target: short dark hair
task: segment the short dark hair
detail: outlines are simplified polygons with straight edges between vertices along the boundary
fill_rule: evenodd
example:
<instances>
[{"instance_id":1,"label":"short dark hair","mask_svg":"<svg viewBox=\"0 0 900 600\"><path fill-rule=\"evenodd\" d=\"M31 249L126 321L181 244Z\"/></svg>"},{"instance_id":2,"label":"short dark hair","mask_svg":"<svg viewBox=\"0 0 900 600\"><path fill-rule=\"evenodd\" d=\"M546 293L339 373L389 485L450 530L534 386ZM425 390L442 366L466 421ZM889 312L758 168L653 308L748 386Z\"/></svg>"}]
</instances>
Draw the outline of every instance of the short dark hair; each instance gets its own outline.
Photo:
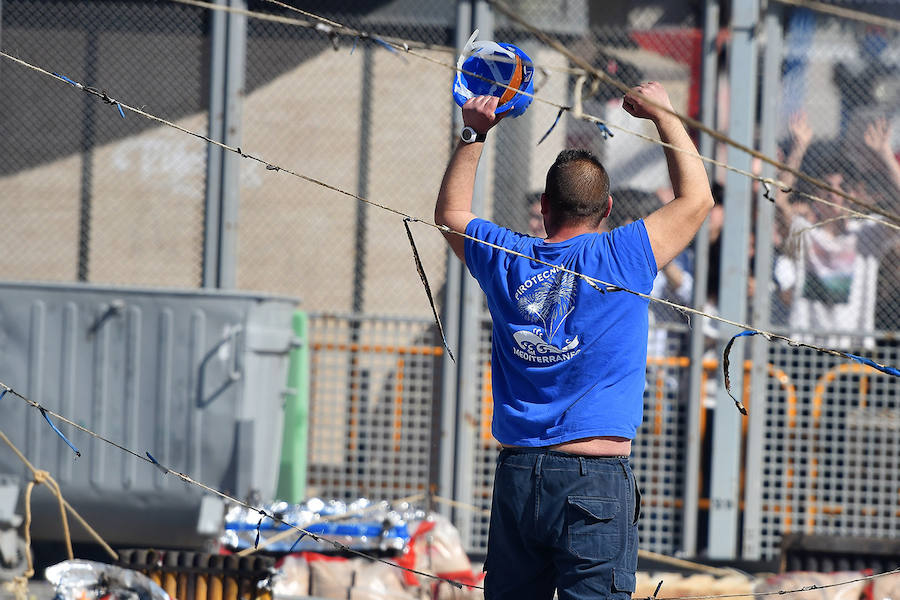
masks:
<instances>
[{"instance_id":1,"label":"short dark hair","mask_svg":"<svg viewBox=\"0 0 900 600\"><path fill-rule=\"evenodd\" d=\"M554 224L583 222L593 226L599 225L607 211L610 186L608 174L601 162L589 151L581 149L561 151L547 173L545 191L550 209L550 216Z\"/></svg>"}]
</instances>

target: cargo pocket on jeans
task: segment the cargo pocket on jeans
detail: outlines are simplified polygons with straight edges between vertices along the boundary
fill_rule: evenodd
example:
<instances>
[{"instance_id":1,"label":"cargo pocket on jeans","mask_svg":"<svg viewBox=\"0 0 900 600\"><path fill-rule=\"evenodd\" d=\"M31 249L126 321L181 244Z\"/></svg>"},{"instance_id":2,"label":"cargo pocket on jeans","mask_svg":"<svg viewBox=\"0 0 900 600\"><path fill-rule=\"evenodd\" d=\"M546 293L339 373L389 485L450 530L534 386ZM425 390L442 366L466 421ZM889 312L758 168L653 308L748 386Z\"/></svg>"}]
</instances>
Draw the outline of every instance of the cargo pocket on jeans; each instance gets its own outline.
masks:
<instances>
[{"instance_id":1,"label":"cargo pocket on jeans","mask_svg":"<svg viewBox=\"0 0 900 600\"><path fill-rule=\"evenodd\" d=\"M629 572L622 569L614 569L613 574L613 587L616 592L626 592L632 595L635 591L636 585L636 576L634 572Z\"/></svg>"},{"instance_id":2,"label":"cargo pocket on jeans","mask_svg":"<svg viewBox=\"0 0 900 600\"><path fill-rule=\"evenodd\" d=\"M623 534L620 530L616 517L619 511L620 503L616 499L582 496L567 496L567 522L568 550L574 555L584 559L602 561L613 559L619 555L623 541Z\"/></svg>"}]
</instances>

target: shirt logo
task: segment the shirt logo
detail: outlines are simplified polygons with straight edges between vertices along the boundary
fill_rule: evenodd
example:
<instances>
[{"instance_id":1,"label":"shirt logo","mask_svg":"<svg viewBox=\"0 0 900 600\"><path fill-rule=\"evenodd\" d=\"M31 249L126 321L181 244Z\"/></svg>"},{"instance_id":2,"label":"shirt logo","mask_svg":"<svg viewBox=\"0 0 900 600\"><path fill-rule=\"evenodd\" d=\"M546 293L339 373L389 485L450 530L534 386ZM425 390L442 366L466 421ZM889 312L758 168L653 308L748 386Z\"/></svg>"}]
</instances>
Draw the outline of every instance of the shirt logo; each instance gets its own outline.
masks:
<instances>
[{"instance_id":1,"label":"shirt logo","mask_svg":"<svg viewBox=\"0 0 900 600\"><path fill-rule=\"evenodd\" d=\"M575 275L557 268L551 268L536 274L526 280L517 288L514 296L520 313L530 322L539 326L529 330L518 330L513 335L516 345L512 350L513 354L524 360L537 363L552 364L571 359L580 352L578 335L554 343L554 336L558 333L566 319L574 311L576 290L575 283Z\"/></svg>"}]
</instances>

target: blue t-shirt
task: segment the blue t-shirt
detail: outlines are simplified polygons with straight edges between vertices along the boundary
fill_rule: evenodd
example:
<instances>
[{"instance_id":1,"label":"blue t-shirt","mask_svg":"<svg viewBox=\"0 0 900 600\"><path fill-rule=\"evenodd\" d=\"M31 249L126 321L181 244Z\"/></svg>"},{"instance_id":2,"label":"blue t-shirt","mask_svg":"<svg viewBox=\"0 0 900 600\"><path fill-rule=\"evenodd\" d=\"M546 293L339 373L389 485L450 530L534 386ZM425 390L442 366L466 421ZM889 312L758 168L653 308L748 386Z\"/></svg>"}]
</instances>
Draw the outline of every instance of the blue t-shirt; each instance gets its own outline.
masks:
<instances>
[{"instance_id":1,"label":"blue t-shirt","mask_svg":"<svg viewBox=\"0 0 900 600\"><path fill-rule=\"evenodd\" d=\"M601 293L578 276L466 239L464 261L486 295L493 322L492 358L493 436L504 445L545 446L593 436L618 436L633 439L642 419L642 404L646 367L649 300L625 291ZM555 244L514 232L483 219L474 219L466 228L467 235L612 284L649 295L657 270L654 256L643 220L600 234L583 234Z\"/></svg>"}]
</instances>

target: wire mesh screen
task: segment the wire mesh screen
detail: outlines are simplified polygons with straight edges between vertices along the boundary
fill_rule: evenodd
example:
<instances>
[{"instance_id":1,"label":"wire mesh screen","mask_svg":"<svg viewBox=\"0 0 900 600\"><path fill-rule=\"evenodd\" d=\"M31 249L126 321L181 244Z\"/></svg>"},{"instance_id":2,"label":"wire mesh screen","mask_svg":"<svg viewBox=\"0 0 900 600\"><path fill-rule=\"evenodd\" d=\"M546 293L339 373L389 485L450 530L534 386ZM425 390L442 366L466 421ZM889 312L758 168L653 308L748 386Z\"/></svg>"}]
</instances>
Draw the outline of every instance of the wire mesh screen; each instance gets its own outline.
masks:
<instances>
[{"instance_id":1,"label":"wire mesh screen","mask_svg":"<svg viewBox=\"0 0 900 600\"><path fill-rule=\"evenodd\" d=\"M876 215L879 210L896 216L900 207L900 168L897 161L898 138L896 105L900 97L900 56L897 52L897 33L803 9L789 11L785 20L784 57L779 132L784 132L779 146L786 163L854 197L854 201L799 180L791 194L779 194L781 209L774 233L778 251L774 271L773 322L811 333L816 339L846 347L871 347L873 340L857 335L866 332L895 330L900 322L900 235L875 221L848 218L842 207L850 207L865 215ZM827 199L832 205L807 199L803 192ZM794 183L793 175L783 174L788 183Z\"/></svg>"},{"instance_id":2,"label":"wire mesh screen","mask_svg":"<svg viewBox=\"0 0 900 600\"><path fill-rule=\"evenodd\" d=\"M673 554L681 548L687 441L688 401L685 384L690 360L678 351L685 346L686 331L671 329L665 331L664 353L648 356L647 383L643 400L644 420L633 443L631 463L642 492L642 505L639 535L641 547L656 552Z\"/></svg>"},{"instance_id":3,"label":"wire mesh screen","mask_svg":"<svg viewBox=\"0 0 900 600\"><path fill-rule=\"evenodd\" d=\"M390 51L373 39L333 38L318 30L252 19L248 20L247 91L243 107L243 147L264 149L267 160L429 222L450 148L451 128L450 93L452 70L422 59ZM238 286L301 295L308 309L426 317L432 313L415 268L401 216L257 165L241 165L241 223L238 246ZM455 64L454 50L450 48L454 23L454 4L435 1L417 4L415 11L398 11L395 6L335 9L333 3L317 3L321 16L377 36L402 36L419 52L440 63ZM444 239L434 229L412 224L417 247L435 294L442 290L446 255ZM250 6L272 13L272 4L258 1ZM282 11L285 17L303 17L294 12ZM316 10L316 3L304 3L304 9Z\"/></svg>"},{"instance_id":4,"label":"wire mesh screen","mask_svg":"<svg viewBox=\"0 0 900 600\"><path fill-rule=\"evenodd\" d=\"M900 486L897 475L900 464L900 423L896 417L900 396L894 379L865 366L845 363L804 350L774 346L770 352L770 362L782 365L778 378L769 380L766 410L761 497L746 499L761 504L761 553L766 558L777 557L782 534L793 533L888 538L896 537L900 524L897 518L897 502ZM896 364L900 354L895 344L878 348L873 355L875 361Z\"/></svg>"},{"instance_id":5,"label":"wire mesh screen","mask_svg":"<svg viewBox=\"0 0 900 600\"><path fill-rule=\"evenodd\" d=\"M311 379L308 491L309 495L348 500L364 497L377 500L399 498L427 491L436 450L432 420L435 398L440 385L438 370L443 348L436 343L432 321L375 319L321 315L310 315Z\"/></svg>"},{"instance_id":6,"label":"wire mesh screen","mask_svg":"<svg viewBox=\"0 0 900 600\"><path fill-rule=\"evenodd\" d=\"M3 135L0 139L0 200L8 232L0 266L5 278L193 287L201 283L203 200L206 149L203 144L133 114L122 117L116 107L5 59L0 66ZM30 63L37 64L84 85L107 89L109 95L130 105L148 108L193 130L206 130L205 58L207 16L204 10L170 3L105 2L51 2L20 0L2 3L3 49Z\"/></svg>"}]
</instances>

